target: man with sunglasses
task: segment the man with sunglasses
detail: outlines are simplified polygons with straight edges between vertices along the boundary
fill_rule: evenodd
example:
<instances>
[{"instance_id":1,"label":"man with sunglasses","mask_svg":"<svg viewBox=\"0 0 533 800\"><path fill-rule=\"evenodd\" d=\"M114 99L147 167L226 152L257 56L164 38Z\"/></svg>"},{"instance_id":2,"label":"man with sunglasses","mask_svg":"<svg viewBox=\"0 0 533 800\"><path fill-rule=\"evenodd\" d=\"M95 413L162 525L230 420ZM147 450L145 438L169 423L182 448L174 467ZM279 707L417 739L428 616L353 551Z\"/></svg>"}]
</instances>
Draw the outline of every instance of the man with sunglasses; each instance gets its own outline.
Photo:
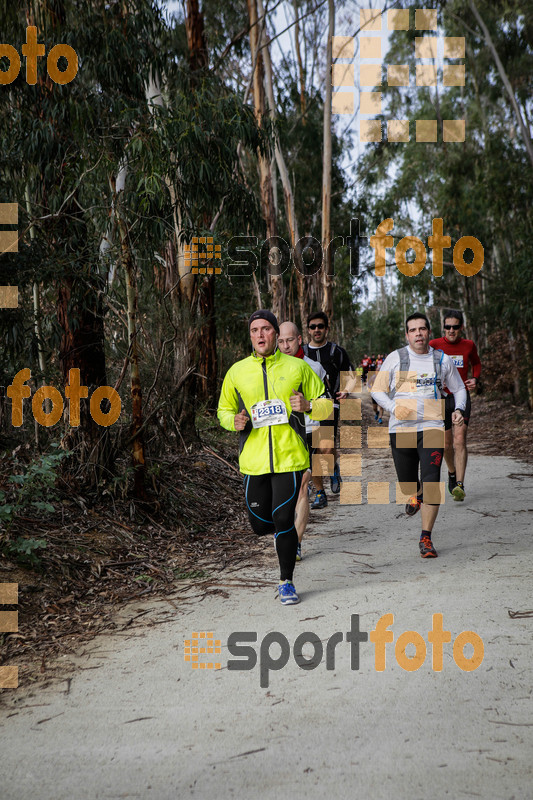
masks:
<instances>
[{"instance_id":1,"label":"man with sunglasses","mask_svg":"<svg viewBox=\"0 0 533 800\"><path fill-rule=\"evenodd\" d=\"M346 395L340 392L340 372L345 371L351 371L353 368L347 353L340 345L327 340L329 324L328 317L324 312L318 311L310 314L307 321L309 343L303 346L304 353L309 358L319 362L325 369L327 376L326 384L334 403L334 413L333 417L334 437L332 447L316 448L321 454L334 454L334 471L330 479L331 491L336 494L340 492L341 479L335 446L339 421L339 399ZM313 476L313 480L317 489L317 493L311 509L319 509L327 506L327 499L322 478ZM331 420L325 420L322 424L326 426L331 425Z\"/></svg>"},{"instance_id":2,"label":"man with sunglasses","mask_svg":"<svg viewBox=\"0 0 533 800\"><path fill-rule=\"evenodd\" d=\"M292 581L298 546L298 537L295 525L295 511L303 475L309 466L304 413L319 421L331 414L332 401L324 397L324 383L304 361L282 353L277 346L279 326L275 316L270 310L260 309L251 315L248 324L253 351L252 355L233 364L224 378L217 413L221 426L230 431L239 431L239 468L244 477L245 500L251 527L258 536L273 534L280 566L279 599L284 606L300 602Z\"/></svg>"},{"instance_id":3,"label":"man with sunglasses","mask_svg":"<svg viewBox=\"0 0 533 800\"><path fill-rule=\"evenodd\" d=\"M481 362L474 341L462 337L464 321L462 312L456 309L449 309L444 312L444 336L430 341L430 346L442 350L451 357L467 389L467 401L464 413L464 425L460 426L452 425L452 415L455 409L454 396L445 388L445 448L444 455L448 469L448 490L456 501L463 501L465 496L464 481L468 455L466 442L467 438L467 431L471 410L470 391L475 389L481 374ZM472 377L467 376L471 367Z\"/></svg>"}]
</instances>

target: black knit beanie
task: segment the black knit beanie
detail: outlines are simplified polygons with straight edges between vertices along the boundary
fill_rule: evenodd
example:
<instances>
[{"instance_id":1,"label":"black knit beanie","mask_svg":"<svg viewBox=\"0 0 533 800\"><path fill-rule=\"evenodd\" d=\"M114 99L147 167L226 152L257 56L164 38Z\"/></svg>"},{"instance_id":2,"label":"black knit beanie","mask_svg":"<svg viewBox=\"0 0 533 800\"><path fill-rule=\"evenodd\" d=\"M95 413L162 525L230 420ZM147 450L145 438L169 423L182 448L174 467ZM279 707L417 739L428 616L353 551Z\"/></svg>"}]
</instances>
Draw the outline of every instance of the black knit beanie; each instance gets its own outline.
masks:
<instances>
[{"instance_id":1,"label":"black knit beanie","mask_svg":"<svg viewBox=\"0 0 533 800\"><path fill-rule=\"evenodd\" d=\"M252 322L259 319L263 319L269 322L273 327L279 336L279 327L278 322L274 314L269 310L261 309L254 312L250 317L248 323L250 329Z\"/></svg>"}]
</instances>

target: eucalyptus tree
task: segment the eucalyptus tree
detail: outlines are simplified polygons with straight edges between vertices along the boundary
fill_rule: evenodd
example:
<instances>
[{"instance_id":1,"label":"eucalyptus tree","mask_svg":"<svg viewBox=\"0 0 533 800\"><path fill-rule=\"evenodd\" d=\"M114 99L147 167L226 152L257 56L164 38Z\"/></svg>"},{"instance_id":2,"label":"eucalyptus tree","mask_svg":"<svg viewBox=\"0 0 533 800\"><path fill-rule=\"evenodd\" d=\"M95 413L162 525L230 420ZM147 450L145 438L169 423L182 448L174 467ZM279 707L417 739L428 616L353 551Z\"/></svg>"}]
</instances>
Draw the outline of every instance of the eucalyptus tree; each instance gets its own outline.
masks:
<instances>
[{"instance_id":1,"label":"eucalyptus tree","mask_svg":"<svg viewBox=\"0 0 533 800\"><path fill-rule=\"evenodd\" d=\"M43 285L43 329L47 339L50 374L67 383L70 369L79 369L82 382L90 388L107 384L104 333L103 295L106 287L99 256L101 219L106 217L107 165L138 113L135 106L140 98L140 65L152 57L146 34L160 18L152 3L137 3L135 9L96 1L88 3L60 0L52 5L41 0L11 5L3 18L3 32L11 42L25 41L27 25L36 27L38 45L68 44L77 54L80 69L71 81L63 85L49 76L46 59L37 59L35 82L27 83L23 69L11 84L2 87L0 98L3 144L12 195L27 214L25 244L28 248L27 261L32 265L32 282ZM94 422L87 407L83 407L80 427L67 426L63 444L74 452L77 462L95 467L84 474L95 481L109 462L108 435ZM139 48L131 48L132 39L141 41ZM64 68L59 58L58 69Z\"/></svg>"},{"instance_id":2,"label":"eucalyptus tree","mask_svg":"<svg viewBox=\"0 0 533 800\"><path fill-rule=\"evenodd\" d=\"M516 343L513 369L520 370L520 342L528 355L526 369L532 375L533 283L529 277L532 249L527 234L532 222L533 195L527 133L518 120L528 129L533 108L532 99L533 36L528 4L520 0L510 3L476 1L474 6L458 2L437 3L440 34L465 40L466 81L464 86L443 86L440 68L436 87L383 87L383 119L410 119L410 142L383 142L368 146L361 163L367 192L373 199L373 223L393 217L395 225L392 236L416 235L427 242L433 218L443 218L444 233L451 237L451 248L445 250L443 277L432 277L430 263L416 279L399 275L400 286L431 306L464 306L470 331L485 347L496 318ZM483 268L471 277L463 277L454 267L451 249L463 235L476 237L484 247ZM411 30L392 33L387 64L406 64L415 75L415 36L422 35L413 26L415 4L411 4ZM439 133L436 142L416 142L414 121L418 119L435 119ZM443 120L465 119L465 141L442 141ZM533 405L532 381L530 376L530 401Z\"/></svg>"},{"instance_id":3,"label":"eucalyptus tree","mask_svg":"<svg viewBox=\"0 0 533 800\"><path fill-rule=\"evenodd\" d=\"M143 353L153 351L155 375L144 374L156 391L160 367L166 356L164 341L152 343L150 327L155 310L165 306L164 296L154 304L154 288L171 297L178 296L179 280L161 285L158 272L172 261L172 241L213 232L215 223L230 231L254 215L255 201L245 186L237 157L237 141L254 152L262 145L252 114L224 84L210 74L196 74L193 103L191 99L191 73L183 25L168 26L158 3L141 0L110 4L102 1L62 0L52 14L47 3L31 3L8 14L6 39L23 42L26 21L35 21L40 39L71 44L79 56L79 72L69 85L57 86L39 69L37 85L27 85L22 75L0 93L3 186L11 199L19 199L25 232L17 263L21 269L22 308L28 308L29 286L36 282L42 287L44 332L49 372L66 382L70 368L80 369L82 383L92 388L107 384L106 345L120 373L115 385L118 389L129 365L131 374L130 400L125 399L123 417L131 415L132 425L128 440L133 449L136 494L143 496L145 415L142 400ZM110 465L107 435L84 408L79 429L67 427L63 444L73 450L80 464L95 468L83 474L97 480ZM154 109L146 89L152 75L165 76L165 104ZM7 317L6 331L22 329L21 315L15 312ZM30 324L26 328L34 365L38 351ZM192 303L199 305L205 300L205 278ZM182 224L177 232L173 221L178 207ZM27 186L31 219L24 214ZM197 323L193 314L183 338ZM211 388L216 378L216 363L209 376ZM167 394L166 403L176 402L175 393ZM15 332L9 340L14 357ZM176 318L169 322L176 335Z\"/></svg>"}]
</instances>

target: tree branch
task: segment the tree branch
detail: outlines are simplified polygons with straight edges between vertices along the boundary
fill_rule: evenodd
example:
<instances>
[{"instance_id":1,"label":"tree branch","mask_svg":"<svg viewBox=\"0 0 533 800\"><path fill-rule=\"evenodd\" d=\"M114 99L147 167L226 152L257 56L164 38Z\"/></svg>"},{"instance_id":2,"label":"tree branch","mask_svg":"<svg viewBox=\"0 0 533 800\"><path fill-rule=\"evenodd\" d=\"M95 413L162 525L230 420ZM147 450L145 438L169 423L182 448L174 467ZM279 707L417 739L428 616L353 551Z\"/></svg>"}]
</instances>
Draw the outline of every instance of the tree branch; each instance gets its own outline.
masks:
<instances>
[{"instance_id":1,"label":"tree branch","mask_svg":"<svg viewBox=\"0 0 533 800\"><path fill-rule=\"evenodd\" d=\"M505 88L509 96L512 107L518 122L529 158L533 168L533 145L528 128L527 128L523 118L511 85L488 29L479 13L474 0L469 0L470 7L483 33L486 44L492 55Z\"/></svg>"}]
</instances>

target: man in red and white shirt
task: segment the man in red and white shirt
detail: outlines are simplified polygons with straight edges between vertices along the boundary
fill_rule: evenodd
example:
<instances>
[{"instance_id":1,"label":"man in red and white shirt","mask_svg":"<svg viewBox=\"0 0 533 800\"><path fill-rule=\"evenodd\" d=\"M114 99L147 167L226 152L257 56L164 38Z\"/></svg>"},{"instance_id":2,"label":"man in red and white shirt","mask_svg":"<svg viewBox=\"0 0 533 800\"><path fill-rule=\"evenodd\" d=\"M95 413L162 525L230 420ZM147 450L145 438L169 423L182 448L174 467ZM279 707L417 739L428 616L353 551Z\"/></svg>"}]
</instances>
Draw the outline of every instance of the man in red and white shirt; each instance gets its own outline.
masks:
<instances>
[{"instance_id":1,"label":"man in red and white shirt","mask_svg":"<svg viewBox=\"0 0 533 800\"><path fill-rule=\"evenodd\" d=\"M430 341L430 347L442 350L451 357L467 389L467 402L464 414L464 426L453 426L451 417L455 407L453 394L447 392L445 400L445 448L444 455L448 468L449 477L448 482L448 489L456 501L463 501L465 496L464 479L468 456L466 443L467 435L467 428L471 411L470 391L474 390L481 374L481 362L474 341L462 337L464 322L462 312L456 309L449 309L444 312L444 336ZM472 375L468 377L469 367Z\"/></svg>"}]
</instances>

